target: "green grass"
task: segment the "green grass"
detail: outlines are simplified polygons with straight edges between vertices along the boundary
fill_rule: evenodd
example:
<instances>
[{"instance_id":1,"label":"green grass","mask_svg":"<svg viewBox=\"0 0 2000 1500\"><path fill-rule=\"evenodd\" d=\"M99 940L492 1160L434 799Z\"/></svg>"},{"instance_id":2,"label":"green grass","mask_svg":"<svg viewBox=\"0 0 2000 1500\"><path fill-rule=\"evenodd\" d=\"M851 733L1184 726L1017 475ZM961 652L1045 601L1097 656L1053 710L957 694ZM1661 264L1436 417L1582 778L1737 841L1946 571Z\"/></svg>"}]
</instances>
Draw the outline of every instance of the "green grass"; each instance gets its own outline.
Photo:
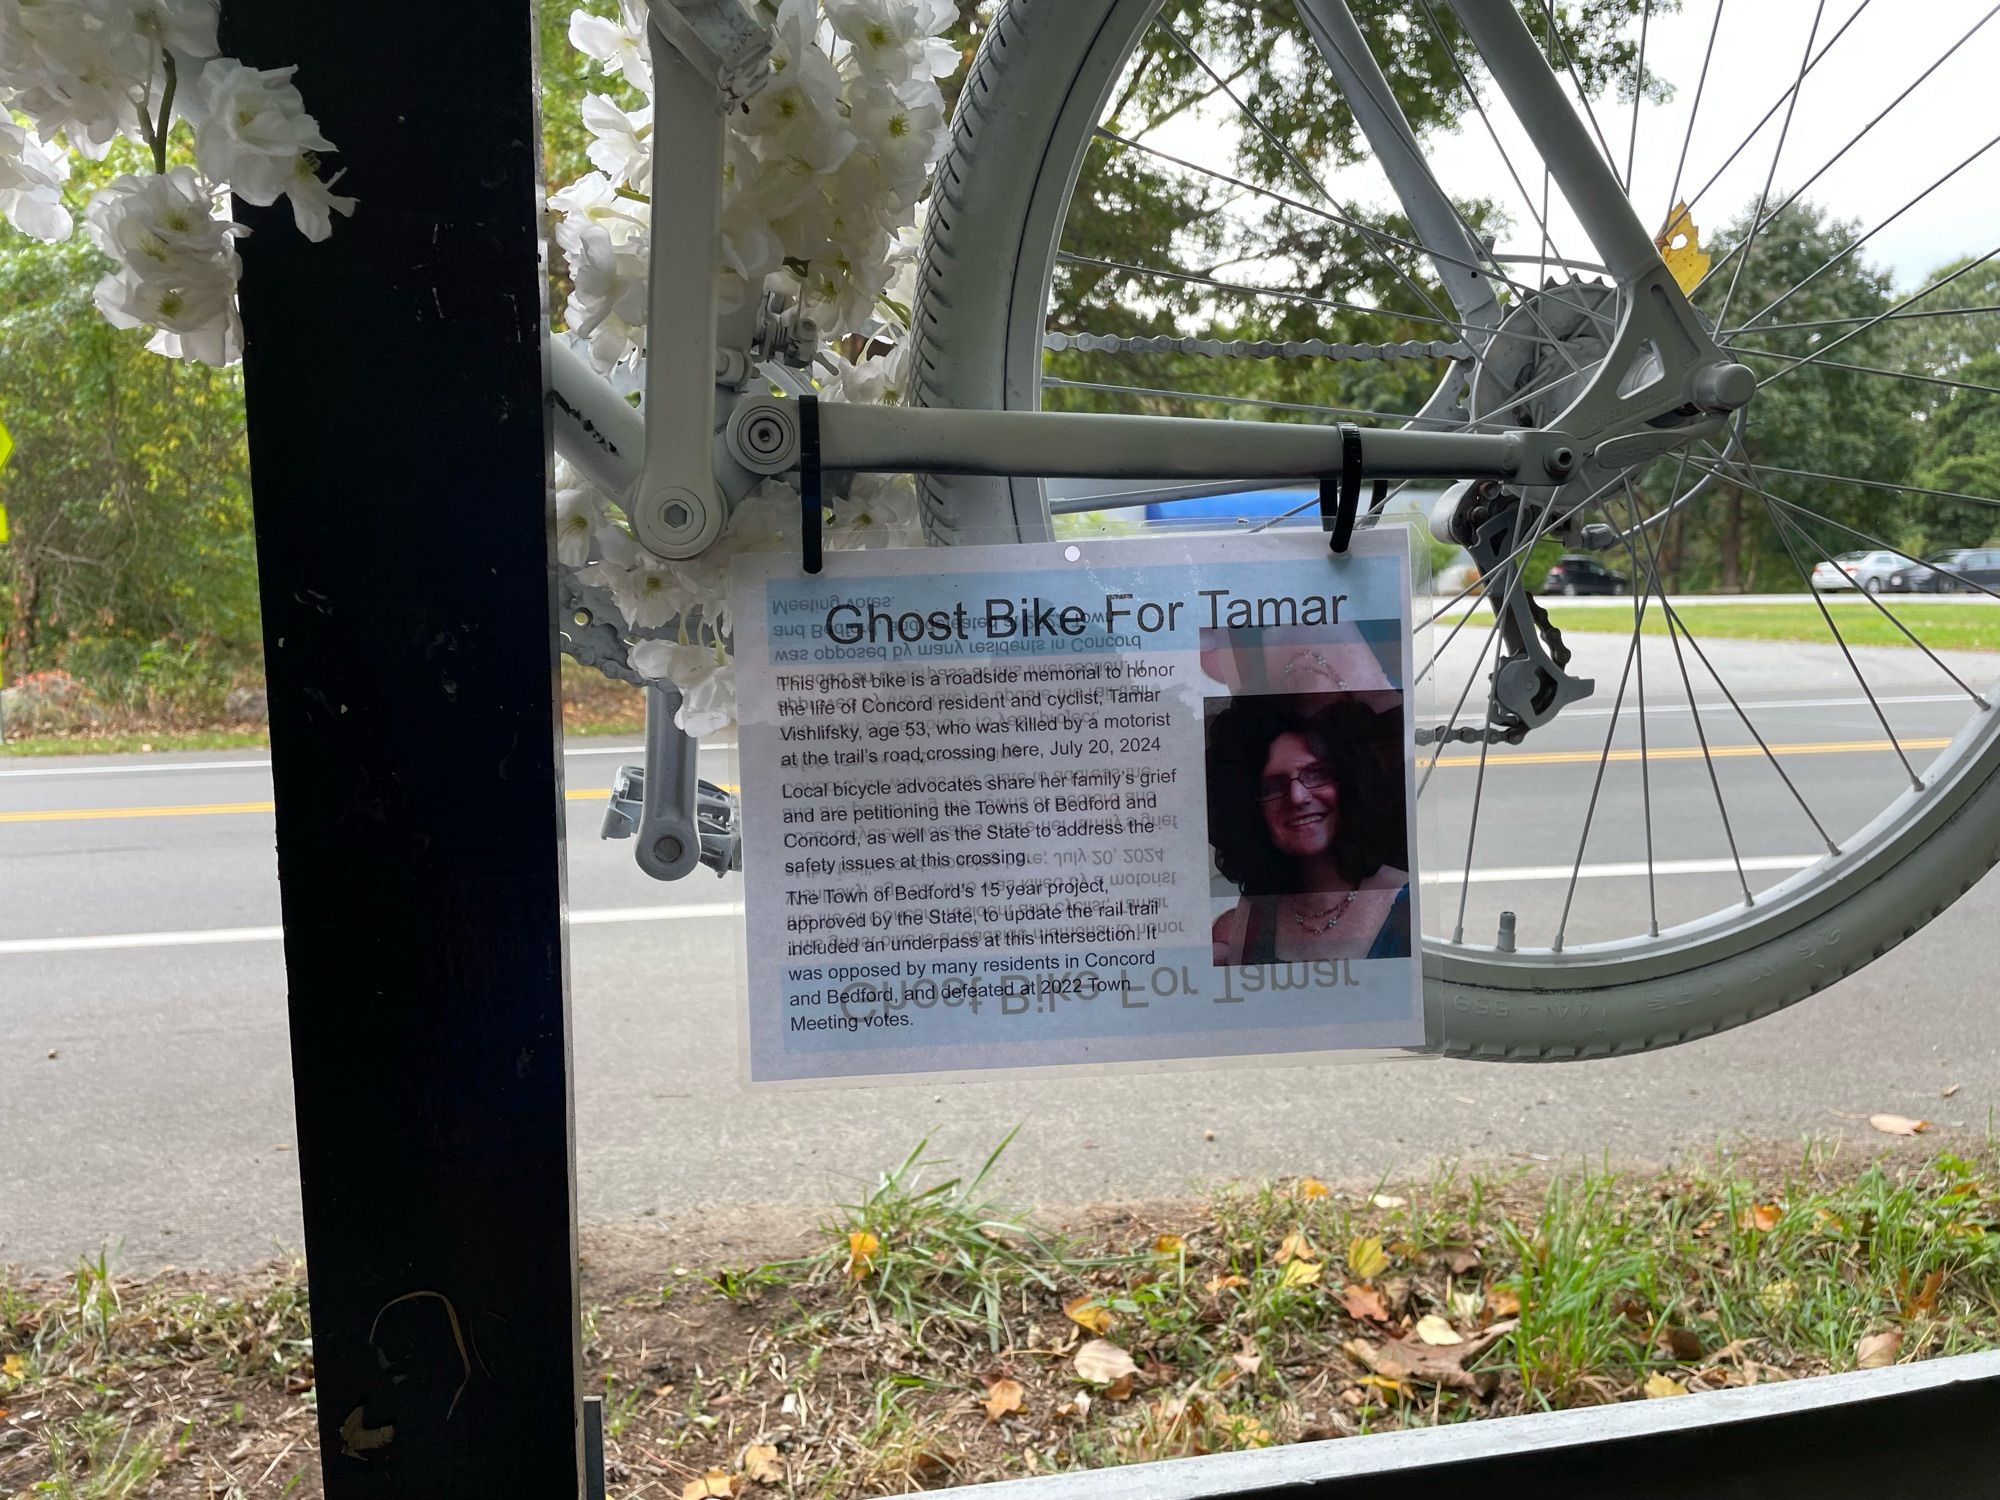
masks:
<instances>
[{"instance_id":1,"label":"green grass","mask_svg":"<svg viewBox=\"0 0 2000 1500\"><path fill-rule=\"evenodd\" d=\"M793 1257L726 1269L696 1246L674 1247L694 1265L663 1299L658 1267L639 1263L593 1293L586 1263L583 1332L587 1379L605 1394L610 1457L631 1473L736 1475L749 1444L774 1445L789 1494L828 1500L1738 1386L1849 1370L1887 1338L1898 1362L2000 1347L2000 1147L1961 1127L1952 1141L1908 1141L1867 1154L1822 1143L1788 1154L1629 1174L1441 1170L1420 1181L1333 1188L1303 1177L1144 1206L1079 1211L1059 1230L992 1202L993 1155L961 1175L920 1147L827 1217ZM251 1444L242 1473L275 1465L272 1494L311 1464L311 1359L303 1281L296 1265L214 1288L179 1277L120 1280L98 1258L60 1282L0 1283L0 1405L33 1415L27 1445L0 1451L0 1492L125 1500L170 1470L184 1487ZM1457 1380L1379 1369L1442 1323L1465 1344ZM1092 1339L1129 1355L1133 1373L1105 1385L1077 1364Z\"/></svg>"},{"instance_id":2,"label":"green grass","mask_svg":"<svg viewBox=\"0 0 2000 1500\"><path fill-rule=\"evenodd\" d=\"M1825 615L1808 599L1792 603L1706 603L1676 606L1675 614L1699 642L1722 639L1833 643ZM1919 602L1887 599L1883 607L1931 649L2000 651L2000 611L1978 603ZM1885 614L1862 599L1849 597L1826 601L1833 620L1849 645L1910 647L1911 641ZM1576 608L1546 601L1552 622L1562 631L1630 635L1630 606ZM1666 616L1655 599L1648 607L1641 629L1650 636L1667 634Z\"/></svg>"},{"instance_id":3,"label":"green grass","mask_svg":"<svg viewBox=\"0 0 2000 1500\"><path fill-rule=\"evenodd\" d=\"M33 735L11 736L0 742L0 759L11 756L38 757L67 755L261 748L269 746L268 735L260 730L203 730L124 734Z\"/></svg>"}]
</instances>

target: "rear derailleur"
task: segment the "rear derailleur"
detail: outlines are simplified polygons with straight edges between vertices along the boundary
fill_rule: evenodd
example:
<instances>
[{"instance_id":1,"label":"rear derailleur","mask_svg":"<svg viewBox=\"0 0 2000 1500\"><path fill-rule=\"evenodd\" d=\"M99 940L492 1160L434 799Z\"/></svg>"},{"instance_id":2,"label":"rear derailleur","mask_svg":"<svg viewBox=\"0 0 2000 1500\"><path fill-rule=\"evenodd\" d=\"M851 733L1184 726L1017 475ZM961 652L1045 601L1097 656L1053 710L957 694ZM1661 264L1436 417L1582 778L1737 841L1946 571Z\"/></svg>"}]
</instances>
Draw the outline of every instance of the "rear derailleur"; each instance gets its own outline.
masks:
<instances>
[{"instance_id":1,"label":"rear derailleur","mask_svg":"<svg viewBox=\"0 0 2000 1500\"><path fill-rule=\"evenodd\" d=\"M1437 523L1445 537L1465 547L1478 571L1483 596L1499 617L1500 654L1491 673L1485 725L1447 725L1415 732L1419 745L1451 741L1519 744L1530 730L1550 722L1566 705L1593 694L1595 680L1571 676L1566 670L1573 654L1539 602L1529 593L1521 576L1528 550L1519 545L1539 517L1534 502L1490 479L1452 488L1438 512ZM1540 504L1553 504L1553 493Z\"/></svg>"}]
</instances>

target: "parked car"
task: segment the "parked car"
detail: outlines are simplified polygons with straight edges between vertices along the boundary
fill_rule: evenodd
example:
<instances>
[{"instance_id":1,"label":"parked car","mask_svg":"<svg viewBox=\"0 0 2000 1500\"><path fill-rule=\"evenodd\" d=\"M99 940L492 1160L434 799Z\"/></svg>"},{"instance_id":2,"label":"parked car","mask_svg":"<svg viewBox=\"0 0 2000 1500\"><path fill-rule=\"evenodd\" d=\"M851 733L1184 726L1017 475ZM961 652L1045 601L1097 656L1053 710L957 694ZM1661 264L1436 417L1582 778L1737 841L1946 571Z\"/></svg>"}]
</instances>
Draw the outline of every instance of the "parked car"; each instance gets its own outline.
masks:
<instances>
[{"instance_id":1,"label":"parked car","mask_svg":"<svg viewBox=\"0 0 2000 1500\"><path fill-rule=\"evenodd\" d=\"M1979 549L1958 548L1932 554L1921 563L1907 561L1887 578L1885 587L1892 592L1952 592L1958 587L1952 578L1944 576L1940 570L1948 570L1955 574L1963 572L1968 560L1978 555Z\"/></svg>"},{"instance_id":2,"label":"parked car","mask_svg":"<svg viewBox=\"0 0 2000 1500\"><path fill-rule=\"evenodd\" d=\"M1591 594L1602 595L1619 595L1628 592L1628 580L1589 557L1580 555L1564 555L1549 569L1542 586L1541 593L1571 596Z\"/></svg>"},{"instance_id":3,"label":"parked car","mask_svg":"<svg viewBox=\"0 0 2000 1500\"><path fill-rule=\"evenodd\" d=\"M1817 563L1810 574L1811 587L1817 591L1830 591L1859 587L1871 593L1881 593L1889 576L1908 562L1899 554L1891 551L1845 552L1829 562Z\"/></svg>"},{"instance_id":4,"label":"parked car","mask_svg":"<svg viewBox=\"0 0 2000 1500\"><path fill-rule=\"evenodd\" d=\"M1960 549L1948 555L1952 560L1941 565L1951 568L1953 577L1944 577L1928 570L1912 570L1924 573L1922 587L1927 591L1943 593L1974 593L1985 591L2000 593L2000 548Z\"/></svg>"}]
</instances>

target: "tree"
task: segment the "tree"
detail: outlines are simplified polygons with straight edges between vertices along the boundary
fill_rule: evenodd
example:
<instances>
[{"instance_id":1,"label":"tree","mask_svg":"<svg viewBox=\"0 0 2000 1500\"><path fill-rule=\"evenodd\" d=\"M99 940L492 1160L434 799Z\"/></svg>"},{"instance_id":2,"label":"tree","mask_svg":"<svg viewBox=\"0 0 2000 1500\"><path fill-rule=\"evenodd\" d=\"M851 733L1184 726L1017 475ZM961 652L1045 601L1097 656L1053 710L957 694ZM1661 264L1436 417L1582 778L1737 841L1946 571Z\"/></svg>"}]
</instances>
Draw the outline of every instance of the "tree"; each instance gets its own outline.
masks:
<instances>
[{"instance_id":1,"label":"tree","mask_svg":"<svg viewBox=\"0 0 2000 1500\"><path fill-rule=\"evenodd\" d=\"M1860 226L1833 219L1817 206L1802 200L1769 219L1751 240L1751 207L1714 237L1710 276L1691 298L1699 312L1724 329L1724 341L1767 382L1748 408L1740 457L1752 464L1894 483L1906 481L1916 456L1918 387L1842 366L1870 362L1859 336L1825 361L1802 363L1824 344L1830 319L1839 331L1860 325L1892 305L1890 275L1852 252ZM1792 557L1808 568L1827 553L1853 549L1855 540L1835 527L1807 524L1802 536L1790 514L1758 493L1758 489L1893 540L1899 513L1885 491L1755 471L1745 479L1718 478L1710 493L1687 506L1675 546L1675 572L1733 591L1771 584L1805 586ZM1678 460L1657 465L1648 476L1649 495L1658 500L1678 467Z\"/></svg>"},{"instance_id":2,"label":"tree","mask_svg":"<svg viewBox=\"0 0 2000 1500\"><path fill-rule=\"evenodd\" d=\"M255 652L257 618L240 379L235 371L177 364L145 351L145 332L110 328L91 302L92 287L111 267L80 235L53 245L0 230L0 404L18 447L0 490L9 507L11 544L0 551L0 604L4 604L9 672L66 664L82 675L141 688L144 676L207 676L221 686ZM117 170L117 154L95 170Z\"/></svg>"}]
</instances>

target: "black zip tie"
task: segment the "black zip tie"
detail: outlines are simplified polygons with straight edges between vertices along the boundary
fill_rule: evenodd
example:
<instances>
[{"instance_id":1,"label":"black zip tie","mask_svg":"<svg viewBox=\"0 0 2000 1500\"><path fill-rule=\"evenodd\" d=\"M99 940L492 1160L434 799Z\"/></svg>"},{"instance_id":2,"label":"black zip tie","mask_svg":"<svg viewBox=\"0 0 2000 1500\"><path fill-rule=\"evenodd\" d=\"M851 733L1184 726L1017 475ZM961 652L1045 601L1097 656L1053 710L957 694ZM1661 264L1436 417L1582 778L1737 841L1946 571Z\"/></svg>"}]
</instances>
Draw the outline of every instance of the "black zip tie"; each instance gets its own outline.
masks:
<instances>
[{"instance_id":1,"label":"black zip tie","mask_svg":"<svg viewBox=\"0 0 2000 1500\"><path fill-rule=\"evenodd\" d=\"M1329 551L1337 556L1347 552L1358 513L1361 482L1362 450L1360 429L1351 424L1341 424L1342 466L1337 481L1321 478L1319 489L1320 508L1323 528L1330 533Z\"/></svg>"},{"instance_id":2,"label":"black zip tie","mask_svg":"<svg viewBox=\"0 0 2000 1500\"><path fill-rule=\"evenodd\" d=\"M823 566L823 519L821 449L817 399L812 393L798 397L797 408L800 422L799 455L803 571L810 576L820 574Z\"/></svg>"}]
</instances>

